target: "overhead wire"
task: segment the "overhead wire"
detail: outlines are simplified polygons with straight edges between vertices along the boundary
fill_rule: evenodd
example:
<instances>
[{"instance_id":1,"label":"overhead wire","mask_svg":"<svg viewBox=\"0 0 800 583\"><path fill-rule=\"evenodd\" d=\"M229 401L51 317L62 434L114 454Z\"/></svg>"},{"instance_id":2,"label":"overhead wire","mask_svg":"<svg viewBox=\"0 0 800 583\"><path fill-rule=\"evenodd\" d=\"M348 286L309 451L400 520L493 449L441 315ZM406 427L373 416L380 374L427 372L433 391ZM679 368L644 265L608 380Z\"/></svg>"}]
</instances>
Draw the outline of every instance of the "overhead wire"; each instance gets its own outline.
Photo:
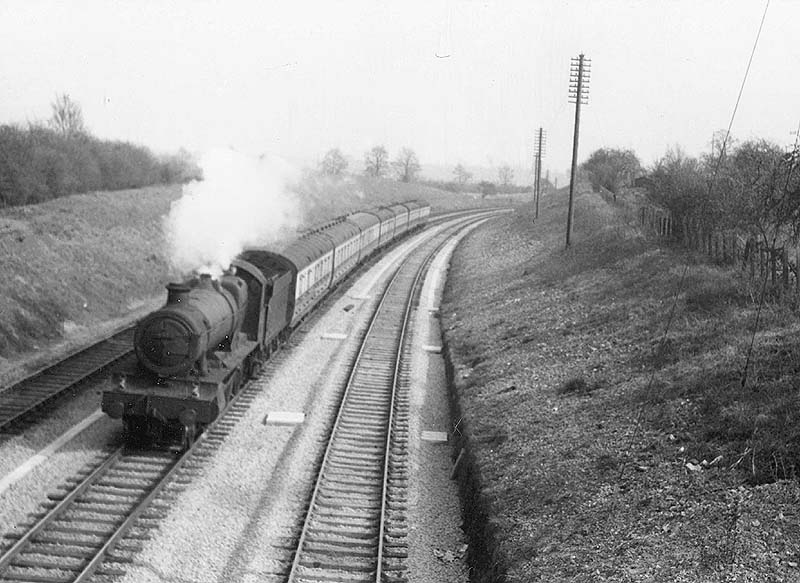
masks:
<instances>
[{"instance_id":1,"label":"overhead wire","mask_svg":"<svg viewBox=\"0 0 800 583\"><path fill-rule=\"evenodd\" d=\"M751 52L745 72L737 97L733 111L727 129L726 134L721 149L709 187L709 194L711 194L711 189L715 181L724 156L727 144L735 117L740 103L744 88L748 77L755 53L761 34L770 2L770 0L766 0L765 6L754 43Z\"/></svg>"},{"instance_id":2,"label":"overhead wire","mask_svg":"<svg viewBox=\"0 0 800 583\"><path fill-rule=\"evenodd\" d=\"M723 142L712 176L708 184L708 196L712 194L714 185L725 154L726 147L739 106L763 28L770 1L766 0L764 9L753 46L749 57L747 65ZM689 265L687 260L682 271L673 299L672 305L668 316L664 332L658 346L658 351L663 352L677 309L678 300L683 289ZM634 441L638 435L641 428L644 411L644 404L641 404L638 409L635 421L634 429L623 451L630 451ZM645 395L649 395L656 375L655 364L645 387ZM622 463L620 467L619 480L625 475L626 464ZM763 303L765 287L762 291L758 313L759 314ZM754 327L751 351L756 331ZM750 354L748 351L747 362L749 363ZM742 382L746 382L746 368L745 377ZM757 316L756 327L758 322Z\"/></svg>"}]
</instances>

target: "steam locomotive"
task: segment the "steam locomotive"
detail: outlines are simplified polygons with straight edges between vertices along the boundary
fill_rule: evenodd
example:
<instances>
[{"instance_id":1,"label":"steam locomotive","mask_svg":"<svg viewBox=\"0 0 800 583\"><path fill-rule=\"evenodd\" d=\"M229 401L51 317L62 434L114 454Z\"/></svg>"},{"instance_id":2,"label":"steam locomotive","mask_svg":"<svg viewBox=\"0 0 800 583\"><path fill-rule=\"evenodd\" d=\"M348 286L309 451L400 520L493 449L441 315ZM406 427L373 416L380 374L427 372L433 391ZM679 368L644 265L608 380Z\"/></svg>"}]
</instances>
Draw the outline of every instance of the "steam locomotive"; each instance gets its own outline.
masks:
<instances>
[{"instance_id":1,"label":"steam locomotive","mask_svg":"<svg viewBox=\"0 0 800 583\"><path fill-rule=\"evenodd\" d=\"M234 260L229 271L215 281L208 273L181 283L168 283L166 305L139 321L134 334L135 361L114 373L115 387L102 393L102 410L111 417L123 421L127 438L132 441L179 441L187 448L209 423L213 422L246 380L255 374L263 363L319 301L365 258L406 233L425 224L430 213L430 204L418 201L407 202L350 214L309 232L277 251L266 248L248 248Z\"/></svg>"}]
</instances>

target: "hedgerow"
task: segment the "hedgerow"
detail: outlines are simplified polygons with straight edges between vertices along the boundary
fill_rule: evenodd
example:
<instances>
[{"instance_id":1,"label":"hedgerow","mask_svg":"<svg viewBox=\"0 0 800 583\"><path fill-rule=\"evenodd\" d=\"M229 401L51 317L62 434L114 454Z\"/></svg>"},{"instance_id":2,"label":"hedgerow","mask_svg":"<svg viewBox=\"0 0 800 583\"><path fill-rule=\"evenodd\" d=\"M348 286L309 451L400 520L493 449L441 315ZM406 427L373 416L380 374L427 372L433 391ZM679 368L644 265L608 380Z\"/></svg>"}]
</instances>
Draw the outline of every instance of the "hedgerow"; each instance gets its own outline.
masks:
<instances>
[{"instance_id":1,"label":"hedgerow","mask_svg":"<svg viewBox=\"0 0 800 583\"><path fill-rule=\"evenodd\" d=\"M136 188L157 184L183 182L199 177L199 171L186 153L159 158L144 147L121 141L101 140L85 132L64 134L42 125L30 124L27 128L7 124L0 126L0 206L6 207L36 203L71 194L103 190L114 190Z\"/></svg>"}]
</instances>

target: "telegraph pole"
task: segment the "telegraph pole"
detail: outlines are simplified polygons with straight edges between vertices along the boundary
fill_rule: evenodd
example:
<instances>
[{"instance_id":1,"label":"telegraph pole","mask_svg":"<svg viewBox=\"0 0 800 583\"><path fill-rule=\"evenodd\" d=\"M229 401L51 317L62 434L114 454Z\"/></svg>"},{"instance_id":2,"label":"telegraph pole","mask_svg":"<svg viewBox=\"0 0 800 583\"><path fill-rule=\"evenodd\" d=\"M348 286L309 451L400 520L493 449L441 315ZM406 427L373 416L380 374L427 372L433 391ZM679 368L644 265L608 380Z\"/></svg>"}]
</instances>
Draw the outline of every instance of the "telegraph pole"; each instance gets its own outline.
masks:
<instances>
[{"instance_id":1,"label":"telegraph pole","mask_svg":"<svg viewBox=\"0 0 800 583\"><path fill-rule=\"evenodd\" d=\"M535 218L538 218L539 214L540 185L541 175L541 161L544 154L545 142L546 134L541 127L540 127L537 133L537 140L534 145L535 165L534 182L535 204Z\"/></svg>"},{"instance_id":2,"label":"telegraph pole","mask_svg":"<svg viewBox=\"0 0 800 583\"><path fill-rule=\"evenodd\" d=\"M588 104L588 84L590 76L591 61L581 53L579 57L571 59L569 95L569 103L576 103L573 145L573 151L569 192L569 197L566 240L566 247L570 247L573 218L574 190L576 178L579 136L580 108L582 104Z\"/></svg>"}]
</instances>

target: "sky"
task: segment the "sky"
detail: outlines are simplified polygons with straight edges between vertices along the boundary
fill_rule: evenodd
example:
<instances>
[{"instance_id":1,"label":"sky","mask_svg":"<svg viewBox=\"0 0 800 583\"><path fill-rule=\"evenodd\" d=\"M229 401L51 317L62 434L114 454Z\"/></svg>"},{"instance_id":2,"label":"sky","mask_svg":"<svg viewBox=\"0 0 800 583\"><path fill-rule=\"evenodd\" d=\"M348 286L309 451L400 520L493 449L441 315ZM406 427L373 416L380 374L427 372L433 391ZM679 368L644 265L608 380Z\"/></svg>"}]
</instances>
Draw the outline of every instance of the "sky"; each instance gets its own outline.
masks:
<instances>
[{"instance_id":1,"label":"sky","mask_svg":"<svg viewBox=\"0 0 800 583\"><path fill-rule=\"evenodd\" d=\"M81 105L88 130L99 137L138 143L164 153L183 148L196 153L227 146L252 155L267 153L313 163L335 146L356 161L373 145L385 145L391 156L405 146L413 149L423 164L530 167L535 131L542 126L547 136L543 167L562 174L570 167L575 107L568 102L570 59L583 53L592 60L589 102L581 111L579 160L601 147L631 148L647 166L677 144L692 156L709 151L712 132L728 127L767 0L706 1L538 0L321 1L73 0L0 0L0 123L19 123L47 119L55 95L66 93ZM771 0L732 131L736 139L765 138L787 146L800 122L800 44L797 40L800 0Z\"/></svg>"}]
</instances>

